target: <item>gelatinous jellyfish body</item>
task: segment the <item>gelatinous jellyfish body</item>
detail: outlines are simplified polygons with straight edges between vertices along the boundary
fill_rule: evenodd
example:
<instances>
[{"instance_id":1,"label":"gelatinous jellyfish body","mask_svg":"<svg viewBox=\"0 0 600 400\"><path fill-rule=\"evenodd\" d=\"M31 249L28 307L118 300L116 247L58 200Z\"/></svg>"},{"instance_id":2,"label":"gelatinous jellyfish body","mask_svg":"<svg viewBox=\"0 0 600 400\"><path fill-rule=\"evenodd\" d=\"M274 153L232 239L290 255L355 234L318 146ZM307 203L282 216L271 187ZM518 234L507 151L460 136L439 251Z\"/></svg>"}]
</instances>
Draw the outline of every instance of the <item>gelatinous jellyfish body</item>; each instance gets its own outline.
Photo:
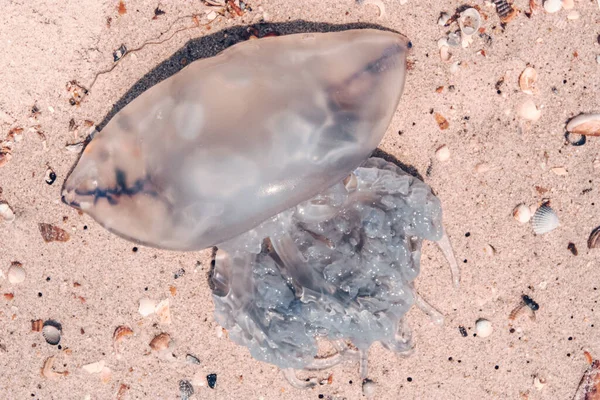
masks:
<instances>
[{"instance_id":1,"label":"gelatinous jellyfish body","mask_svg":"<svg viewBox=\"0 0 600 400\"><path fill-rule=\"evenodd\" d=\"M215 245L219 247L210 279L217 321L227 328L235 342L247 346L254 358L280 366L293 385L303 387L312 384L296 380L293 369L324 369L346 359L360 359L362 376L366 377L366 352L375 341L399 353L409 353L413 346L405 319L409 309L415 304L439 321L442 317L418 296L412 285L420 269L421 244L424 239L437 241L450 262L456 284L459 272L442 225L441 204L427 185L384 160L369 157L382 138L396 110L404 85L407 41L395 33L371 30L353 30L333 33L301 34L255 40L235 45L215 57L197 61L142 94L121 110L89 144L63 187L63 201L87 213L107 229L130 240L155 247L178 250L199 250ZM319 356L319 344L329 342L335 354L328 357Z\"/></svg>"},{"instance_id":2,"label":"gelatinous jellyfish body","mask_svg":"<svg viewBox=\"0 0 600 400\"><path fill-rule=\"evenodd\" d=\"M196 61L139 96L119 112L89 144L64 187L63 200L83 210L112 232L150 246L179 250L197 250L209 247L247 231L268 218L314 196L342 179L363 162L378 145L397 107L404 84L406 41L395 33L370 30L354 30L334 33L300 34L249 41L231 47L215 57Z\"/></svg>"}]
</instances>

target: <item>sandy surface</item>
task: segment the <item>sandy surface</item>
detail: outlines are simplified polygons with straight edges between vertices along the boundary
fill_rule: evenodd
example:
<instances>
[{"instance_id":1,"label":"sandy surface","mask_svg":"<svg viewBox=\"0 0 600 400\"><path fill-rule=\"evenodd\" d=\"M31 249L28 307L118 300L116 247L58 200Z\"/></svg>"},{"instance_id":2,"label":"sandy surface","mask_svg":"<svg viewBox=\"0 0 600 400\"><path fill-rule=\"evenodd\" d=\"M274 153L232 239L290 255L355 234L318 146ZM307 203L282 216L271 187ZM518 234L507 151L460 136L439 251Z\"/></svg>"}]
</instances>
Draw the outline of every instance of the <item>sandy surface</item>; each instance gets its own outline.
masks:
<instances>
[{"instance_id":1,"label":"sandy surface","mask_svg":"<svg viewBox=\"0 0 600 400\"><path fill-rule=\"evenodd\" d=\"M338 29L330 24L374 23L402 32L414 42L405 93L381 148L419 171L443 201L446 226L463 271L461 288L452 290L447 265L435 244L426 243L417 289L446 316L445 326L437 327L417 309L409 313L418 351L404 360L376 345L370 350L370 376L377 384L376 399L569 399L588 365L583 350L600 357L600 322L596 308L600 293L599 251L587 250L587 236L600 222L598 198L600 171L592 166L600 151L600 140L591 137L581 148L564 144L565 121L581 112L600 111L599 10L596 0L575 1L580 19L567 20L568 10L549 15L538 9L530 19L521 13L502 30L495 11L480 0L467 2L383 0L387 14L379 19L377 7L356 4L354 0L247 0L253 11L234 18L218 17L209 27L196 27L190 15L198 14L202 26L210 9L197 0L167 1L158 6L166 13L153 19L156 0L125 0L126 13L119 15L116 1L41 1L5 0L0 35L0 140L14 127L24 127L23 140L14 145L13 158L0 169L0 199L7 201L17 214L14 223L0 223L0 270L5 276L12 261L20 261L28 274L23 284L12 284L0 276L0 292L15 295L0 297L0 399L114 399L123 384L122 399L176 399L179 379L191 380L198 399L358 399L363 397L356 364L344 364L318 374L324 380L332 373L332 382L304 392L290 388L276 368L253 360L246 349L232 343L215 322L207 275L210 253L177 253L139 247L120 239L59 201L61 185L78 157L64 145L81 141L88 134L85 119L102 126L115 110L148 87L197 58L210 56L243 38L247 25L266 20L280 33ZM492 43L477 37L469 48L453 50L458 67L440 60L436 41L448 31L435 23L441 11L453 12L461 4L479 5L488 17L483 26ZM535 206L548 197L561 219L561 227L543 236L534 235L530 225L516 223L510 212L520 202ZM98 72L114 67L113 53L122 43L131 50L157 38L164 43L150 44L120 60L111 72L99 75L87 99L73 107L65 84L74 79L88 87ZM53 318L63 324L62 350L47 344L39 332L32 332L32 320ZM156 314L145 318L138 313L138 301L145 297L158 301L169 298L172 323L161 324ZM65 243L44 243L37 227L40 222L52 223L70 232L71 240ZM516 117L516 108L529 97L543 110L541 120L527 126ZM518 76L528 63L539 73L538 90L532 97L519 91ZM512 322L507 318L525 293L541 304L534 322L525 313ZM148 345L156 333L168 332L174 341L168 355L152 353ZM125 339L118 357L111 336L118 325L131 326L135 336ZM42 377L39 370L49 356L56 356L55 370L70 373L55 380ZM476 319L488 318L495 330L488 338L473 337ZM111 376L85 372L80 366L103 360ZM447 144L452 158L443 164L436 159L435 149ZM441 113L450 123L449 129L440 131L431 112ZM48 165L59 176L52 186L43 181ZM218 374L216 389L207 387L206 374ZM484 161L492 169L478 174L473 168ZM185 363L186 353L198 357L200 365ZM536 375L547 382L540 391L533 385ZM489 244L497 250L495 255L485 255L484 248ZM580 252L576 257L566 247L571 241ZM567 176L551 172L553 167L565 167ZM517 7L528 10L528 1L516 0ZM462 337L457 326L465 326L469 336ZM36 104L41 112L33 118L31 111ZM174 274L182 268L186 273L176 279ZM69 130L71 119L77 128Z\"/></svg>"}]
</instances>

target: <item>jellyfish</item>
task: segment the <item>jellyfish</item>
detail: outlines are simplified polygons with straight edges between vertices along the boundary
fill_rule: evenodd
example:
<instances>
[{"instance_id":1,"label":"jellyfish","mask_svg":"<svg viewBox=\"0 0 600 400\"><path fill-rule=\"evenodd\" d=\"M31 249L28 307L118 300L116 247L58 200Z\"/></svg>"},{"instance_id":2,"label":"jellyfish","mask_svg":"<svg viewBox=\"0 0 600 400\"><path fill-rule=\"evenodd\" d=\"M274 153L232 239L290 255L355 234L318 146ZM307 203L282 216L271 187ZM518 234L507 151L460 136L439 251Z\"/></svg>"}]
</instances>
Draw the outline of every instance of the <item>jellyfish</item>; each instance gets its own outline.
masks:
<instances>
[{"instance_id":1,"label":"jellyfish","mask_svg":"<svg viewBox=\"0 0 600 400\"><path fill-rule=\"evenodd\" d=\"M409 42L397 33L368 29L324 33L308 33L271 37L240 43L211 58L198 60L146 91L117 113L86 147L63 187L62 201L86 213L111 232L139 244L177 251L196 251L216 246L215 262L209 277L215 308L215 318L238 344L246 346L254 358L278 366L293 386L305 388L316 382L299 380L294 370L319 370L349 359L359 361L361 377L367 377L367 351L375 341L400 354L409 354L414 347L405 315L414 304L440 323L443 316L421 298L413 286L420 269L422 240L436 241L450 263L454 284L459 284L458 267L442 223L442 204L427 185L392 163L372 156L397 109L404 85ZM323 343L332 348L328 357L318 354Z\"/></svg>"}]
</instances>

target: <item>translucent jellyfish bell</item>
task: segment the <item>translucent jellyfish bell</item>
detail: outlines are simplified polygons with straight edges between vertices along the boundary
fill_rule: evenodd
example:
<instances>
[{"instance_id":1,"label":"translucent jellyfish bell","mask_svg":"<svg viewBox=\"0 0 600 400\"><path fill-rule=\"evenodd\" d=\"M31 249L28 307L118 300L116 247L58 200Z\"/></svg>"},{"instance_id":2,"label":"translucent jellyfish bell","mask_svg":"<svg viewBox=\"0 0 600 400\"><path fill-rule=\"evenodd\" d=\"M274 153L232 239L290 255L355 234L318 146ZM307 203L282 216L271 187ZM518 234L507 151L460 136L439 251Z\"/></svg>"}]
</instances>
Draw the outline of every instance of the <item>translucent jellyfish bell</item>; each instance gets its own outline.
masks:
<instances>
[{"instance_id":1,"label":"translucent jellyfish bell","mask_svg":"<svg viewBox=\"0 0 600 400\"><path fill-rule=\"evenodd\" d=\"M406 40L397 34L374 30L351 30L343 32L300 34L249 41L238 44L211 58L195 61L181 71L151 88L122 109L89 144L64 186L63 201L87 213L109 230L123 237L154 247L182 250L202 249L235 237L275 215L312 197L343 179L363 162L378 145L398 105L405 79Z\"/></svg>"}]
</instances>

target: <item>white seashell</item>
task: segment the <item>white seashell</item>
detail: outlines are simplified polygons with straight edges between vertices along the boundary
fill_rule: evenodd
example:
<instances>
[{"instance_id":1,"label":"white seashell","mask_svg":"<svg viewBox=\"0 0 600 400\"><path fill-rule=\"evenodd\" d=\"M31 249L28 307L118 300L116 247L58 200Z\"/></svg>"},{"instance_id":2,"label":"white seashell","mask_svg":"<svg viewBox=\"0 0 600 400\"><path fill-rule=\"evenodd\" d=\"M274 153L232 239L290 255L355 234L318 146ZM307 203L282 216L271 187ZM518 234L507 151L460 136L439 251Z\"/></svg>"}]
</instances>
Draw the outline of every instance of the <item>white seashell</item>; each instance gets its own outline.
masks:
<instances>
[{"instance_id":1,"label":"white seashell","mask_svg":"<svg viewBox=\"0 0 600 400\"><path fill-rule=\"evenodd\" d=\"M524 204L519 204L513 211L513 217L518 221L521 223L528 223L531 218L531 212L529 208L529 207Z\"/></svg>"},{"instance_id":2,"label":"white seashell","mask_svg":"<svg viewBox=\"0 0 600 400\"><path fill-rule=\"evenodd\" d=\"M449 34L448 33L447 41L447 45L451 47L459 47L461 44L461 38L460 31L456 31L458 32L453 32Z\"/></svg>"},{"instance_id":3,"label":"white seashell","mask_svg":"<svg viewBox=\"0 0 600 400\"><path fill-rule=\"evenodd\" d=\"M492 323L488 320L484 319L480 319L476 321L476 335L482 338L485 338L491 335L493 331Z\"/></svg>"},{"instance_id":4,"label":"white seashell","mask_svg":"<svg viewBox=\"0 0 600 400\"><path fill-rule=\"evenodd\" d=\"M20 284L25 280L26 276L26 272L21 263L17 262L12 262L7 272L7 276L9 283L14 284Z\"/></svg>"},{"instance_id":5,"label":"white seashell","mask_svg":"<svg viewBox=\"0 0 600 400\"><path fill-rule=\"evenodd\" d=\"M521 91L524 93L531 95L534 93L535 85L537 78L537 73L535 69L531 67L527 67L521 74L519 78L519 83Z\"/></svg>"},{"instance_id":6,"label":"white seashell","mask_svg":"<svg viewBox=\"0 0 600 400\"><path fill-rule=\"evenodd\" d=\"M436 150L436 156L439 161L444 162L449 160L450 158L450 152L449 148L445 145L442 146Z\"/></svg>"},{"instance_id":7,"label":"white seashell","mask_svg":"<svg viewBox=\"0 0 600 400\"><path fill-rule=\"evenodd\" d=\"M458 19L460 29L463 37L462 42L463 47L467 47L470 42L472 41L471 37L477 33L481 25L481 17L479 13L475 8L469 8L460 13L459 21Z\"/></svg>"},{"instance_id":8,"label":"white seashell","mask_svg":"<svg viewBox=\"0 0 600 400\"><path fill-rule=\"evenodd\" d=\"M600 114L580 114L569 121L566 127L567 131L572 133L576 133L581 135L594 136L600 136Z\"/></svg>"},{"instance_id":9,"label":"white seashell","mask_svg":"<svg viewBox=\"0 0 600 400\"><path fill-rule=\"evenodd\" d=\"M535 122L540 119L541 115L541 110L538 109L533 101L534 100L526 100L519 108L518 112L518 116L523 119L528 121Z\"/></svg>"},{"instance_id":10,"label":"white seashell","mask_svg":"<svg viewBox=\"0 0 600 400\"><path fill-rule=\"evenodd\" d=\"M561 176L566 176L568 175L568 171L563 167L555 167L550 170L555 174Z\"/></svg>"},{"instance_id":11,"label":"white seashell","mask_svg":"<svg viewBox=\"0 0 600 400\"><path fill-rule=\"evenodd\" d=\"M546 204L544 204L534 213L532 220L532 224L534 232L539 235L547 233L555 229L559 226L559 221L558 217L552 208Z\"/></svg>"},{"instance_id":12,"label":"white seashell","mask_svg":"<svg viewBox=\"0 0 600 400\"><path fill-rule=\"evenodd\" d=\"M1 219L7 222L11 222L14 221L15 217L14 213L10 207L7 202L0 201L0 219Z\"/></svg>"},{"instance_id":13,"label":"white seashell","mask_svg":"<svg viewBox=\"0 0 600 400\"><path fill-rule=\"evenodd\" d=\"M61 337L62 328L61 324L56 321L52 320L48 320L44 322L42 330L42 334L48 344L53 345L57 345L60 343Z\"/></svg>"},{"instance_id":14,"label":"white seashell","mask_svg":"<svg viewBox=\"0 0 600 400\"><path fill-rule=\"evenodd\" d=\"M534 387L539 391L543 390L544 387L546 383L546 380L537 376L535 376L534 379Z\"/></svg>"},{"instance_id":15,"label":"white seashell","mask_svg":"<svg viewBox=\"0 0 600 400\"><path fill-rule=\"evenodd\" d=\"M155 311L155 302L152 300L148 298L144 298L140 300L139 304L139 308L138 310L140 314L144 317L148 316L154 313Z\"/></svg>"},{"instance_id":16,"label":"white seashell","mask_svg":"<svg viewBox=\"0 0 600 400\"><path fill-rule=\"evenodd\" d=\"M365 379L362 386L363 394L367 399L373 398L376 392L377 386L377 384L371 380L367 379Z\"/></svg>"},{"instance_id":17,"label":"white seashell","mask_svg":"<svg viewBox=\"0 0 600 400\"><path fill-rule=\"evenodd\" d=\"M555 13L561 10L562 6L562 4L561 0L545 0L543 5L546 12L551 13Z\"/></svg>"},{"instance_id":18,"label":"white seashell","mask_svg":"<svg viewBox=\"0 0 600 400\"><path fill-rule=\"evenodd\" d=\"M449 48L448 46L442 46L440 49L440 56L441 60L445 62L449 61L452 57L452 54L450 53Z\"/></svg>"}]
</instances>

